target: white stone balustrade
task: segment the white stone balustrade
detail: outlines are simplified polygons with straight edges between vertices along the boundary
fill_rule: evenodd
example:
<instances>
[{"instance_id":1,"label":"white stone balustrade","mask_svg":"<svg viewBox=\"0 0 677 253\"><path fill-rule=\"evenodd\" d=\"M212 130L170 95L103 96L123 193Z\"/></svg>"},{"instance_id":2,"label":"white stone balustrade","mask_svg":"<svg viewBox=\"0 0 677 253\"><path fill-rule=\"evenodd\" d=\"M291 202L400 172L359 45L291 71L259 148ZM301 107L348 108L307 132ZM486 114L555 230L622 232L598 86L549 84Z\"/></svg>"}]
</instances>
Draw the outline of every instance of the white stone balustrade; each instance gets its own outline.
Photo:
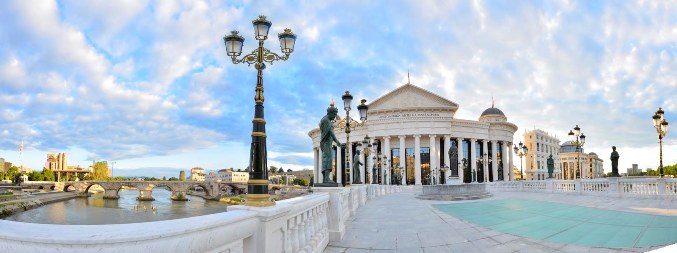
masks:
<instances>
[{"instance_id":1,"label":"white stone balustrade","mask_svg":"<svg viewBox=\"0 0 677 253\"><path fill-rule=\"evenodd\" d=\"M242 206L230 206L227 212L181 219L130 224L94 225L61 225L28 223L0 220L0 252L144 252L253 252L257 253L270 252L294 252L315 253L322 252L330 241L340 241L345 233L346 223L359 207L371 200L390 193L399 192L411 187L392 185L354 185L348 188L314 188L315 193L304 196L277 202L276 206L261 208Z\"/></svg>"},{"instance_id":2,"label":"white stone balustrade","mask_svg":"<svg viewBox=\"0 0 677 253\"><path fill-rule=\"evenodd\" d=\"M591 195L623 197L655 197L662 196L677 197L677 179L673 178L600 178L598 179L568 180L517 181L500 181L488 183L488 188L491 191L497 191L540 192L570 194Z\"/></svg>"}]
</instances>

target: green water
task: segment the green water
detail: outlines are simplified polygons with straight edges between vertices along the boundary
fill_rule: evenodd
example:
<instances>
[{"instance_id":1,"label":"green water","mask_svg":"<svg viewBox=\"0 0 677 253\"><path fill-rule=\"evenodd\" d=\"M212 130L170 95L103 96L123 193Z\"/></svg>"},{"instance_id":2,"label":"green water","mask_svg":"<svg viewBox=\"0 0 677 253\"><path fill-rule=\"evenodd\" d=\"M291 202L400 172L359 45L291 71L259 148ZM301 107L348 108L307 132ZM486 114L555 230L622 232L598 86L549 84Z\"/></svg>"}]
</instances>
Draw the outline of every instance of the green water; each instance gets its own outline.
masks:
<instances>
[{"instance_id":1,"label":"green water","mask_svg":"<svg viewBox=\"0 0 677 253\"><path fill-rule=\"evenodd\" d=\"M549 202L518 199L504 199L462 203L432 205L437 209L466 221L494 230L510 234L541 240L565 244L571 244L584 246L625 248L659 246L677 243L677 217L624 212L585 207Z\"/></svg>"}]
</instances>

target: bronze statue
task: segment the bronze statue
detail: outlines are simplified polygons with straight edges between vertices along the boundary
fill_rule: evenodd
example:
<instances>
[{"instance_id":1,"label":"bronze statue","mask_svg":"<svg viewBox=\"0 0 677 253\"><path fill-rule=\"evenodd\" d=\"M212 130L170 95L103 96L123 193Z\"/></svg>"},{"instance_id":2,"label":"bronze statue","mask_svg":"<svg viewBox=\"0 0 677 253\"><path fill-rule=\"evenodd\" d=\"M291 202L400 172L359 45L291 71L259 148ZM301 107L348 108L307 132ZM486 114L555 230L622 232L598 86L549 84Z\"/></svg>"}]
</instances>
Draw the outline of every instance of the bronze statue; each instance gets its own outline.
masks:
<instances>
[{"instance_id":1,"label":"bronze statue","mask_svg":"<svg viewBox=\"0 0 677 253\"><path fill-rule=\"evenodd\" d=\"M612 152L610 157L612 164L612 173L611 177L620 177L619 173L618 172L618 161L620 156L619 155L617 151L615 146L612 146L612 148L613 152Z\"/></svg>"},{"instance_id":2,"label":"bronze statue","mask_svg":"<svg viewBox=\"0 0 677 253\"><path fill-rule=\"evenodd\" d=\"M450 176L453 177L458 177L458 150L456 146L452 144L448 151L449 158L450 162L449 166L450 170Z\"/></svg>"},{"instance_id":3,"label":"bronze statue","mask_svg":"<svg viewBox=\"0 0 677 253\"><path fill-rule=\"evenodd\" d=\"M364 164L360 162L360 151L358 150L356 150L353 159L353 184L362 184L361 180L360 179L360 166Z\"/></svg>"},{"instance_id":4,"label":"bronze statue","mask_svg":"<svg viewBox=\"0 0 677 253\"><path fill-rule=\"evenodd\" d=\"M320 122L320 126L321 136L320 145L322 153L322 167L323 183L334 183L331 177L332 165L333 160L332 155L332 143L335 142L342 147L343 145L339 141L335 135L333 129L333 125L332 123L338 113L338 109L334 105L333 100L331 104L327 109L327 115L322 118Z\"/></svg>"},{"instance_id":5,"label":"bronze statue","mask_svg":"<svg viewBox=\"0 0 677 253\"><path fill-rule=\"evenodd\" d=\"M554 169L554 160L552 156L552 154L550 154L549 158L547 160L548 178L553 178L552 173L553 175Z\"/></svg>"}]
</instances>

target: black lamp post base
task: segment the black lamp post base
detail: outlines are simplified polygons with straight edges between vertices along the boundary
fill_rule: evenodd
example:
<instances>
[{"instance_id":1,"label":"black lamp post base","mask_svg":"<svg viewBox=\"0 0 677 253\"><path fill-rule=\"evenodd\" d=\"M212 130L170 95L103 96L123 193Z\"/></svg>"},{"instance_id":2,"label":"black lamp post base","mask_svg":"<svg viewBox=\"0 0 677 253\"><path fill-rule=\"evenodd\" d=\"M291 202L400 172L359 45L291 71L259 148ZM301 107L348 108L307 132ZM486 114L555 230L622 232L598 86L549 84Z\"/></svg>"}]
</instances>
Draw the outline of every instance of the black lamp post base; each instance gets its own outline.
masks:
<instances>
[{"instance_id":1,"label":"black lamp post base","mask_svg":"<svg viewBox=\"0 0 677 253\"><path fill-rule=\"evenodd\" d=\"M338 183L332 182L329 182L325 183L318 183L314 184L314 187L338 187L339 185Z\"/></svg>"}]
</instances>

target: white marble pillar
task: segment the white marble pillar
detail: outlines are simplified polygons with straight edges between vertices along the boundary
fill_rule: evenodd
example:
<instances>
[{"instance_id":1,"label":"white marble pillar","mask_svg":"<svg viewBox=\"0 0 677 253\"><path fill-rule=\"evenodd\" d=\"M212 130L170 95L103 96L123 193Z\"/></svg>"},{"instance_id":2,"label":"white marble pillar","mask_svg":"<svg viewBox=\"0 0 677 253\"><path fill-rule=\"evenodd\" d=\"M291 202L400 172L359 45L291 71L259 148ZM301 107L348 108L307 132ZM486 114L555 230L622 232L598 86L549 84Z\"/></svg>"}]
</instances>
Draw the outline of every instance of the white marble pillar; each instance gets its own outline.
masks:
<instances>
[{"instance_id":1,"label":"white marble pillar","mask_svg":"<svg viewBox=\"0 0 677 253\"><path fill-rule=\"evenodd\" d=\"M360 182L363 184L366 184L364 176L365 176L366 163L365 154L365 150L368 148L363 145L361 145L359 149L360 149L359 161L364 165L360 166L361 170L359 173L358 177L360 178Z\"/></svg>"},{"instance_id":2,"label":"white marble pillar","mask_svg":"<svg viewBox=\"0 0 677 253\"><path fill-rule=\"evenodd\" d=\"M319 183L319 176L321 173L320 174L319 161L320 160L319 153L319 147L317 148L313 148L314 158L314 176L313 174L314 181L315 183Z\"/></svg>"},{"instance_id":3,"label":"white marble pillar","mask_svg":"<svg viewBox=\"0 0 677 253\"><path fill-rule=\"evenodd\" d=\"M430 172L434 174L433 172L436 168L439 169L439 167L437 164L439 159L438 156L436 141L436 135L429 135L430 141ZM433 180L433 176L436 178L439 176L437 175L433 175L432 177L431 175L431 183L430 181L431 185ZM434 181L438 181L438 179L434 179L436 180Z\"/></svg>"},{"instance_id":4,"label":"white marble pillar","mask_svg":"<svg viewBox=\"0 0 677 253\"><path fill-rule=\"evenodd\" d=\"M512 150L511 150L513 143L508 143L508 147L507 147L509 154L509 168L510 166L509 175L509 180L514 182L515 178L513 170L514 166L514 162L513 158L514 158Z\"/></svg>"},{"instance_id":5,"label":"white marble pillar","mask_svg":"<svg viewBox=\"0 0 677 253\"><path fill-rule=\"evenodd\" d=\"M415 155L414 153L415 161L415 185L421 185L421 169L420 148L420 135L414 135L415 141L415 151L414 149Z\"/></svg>"},{"instance_id":6,"label":"white marble pillar","mask_svg":"<svg viewBox=\"0 0 677 253\"><path fill-rule=\"evenodd\" d=\"M470 154L471 174L471 182L476 182L474 178L472 178L472 176L473 172L477 173L477 168L476 155L476 146L475 148L476 143L476 139L470 139Z\"/></svg>"},{"instance_id":7,"label":"white marble pillar","mask_svg":"<svg viewBox=\"0 0 677 253\"><path fill-rule=\"evenodd\" d=\"M388 175L385 175L386 173L383 175L388 177L384 179L385 184L387 185L391 184L390 180L391 176L391 169L390 171L392 161L390 143L390 136L384 136L383 138L384 148L383 146L384 153L388 162L384 168Z\"/></svg>"},{"instance_id":8,"label":"white marble pillar","mask_svg":"<svg viewBox=\"0 0 677 253\"><path fill-rule=\"evenodd\" d=\"M509 179L509 171L513 170L511 169L513 168L508 168L508 163L507 158L509 157L508 153L510 153L509 150L507 143L508 142L503 142L502 149L502 159L503 171L503 175L504 181L508 181Z\"/></svg>"},{"instance_id":9,"label":"white marble pillar","mask_svg":"<svg viewBox=\"0 0 677 253\"><path fill-rule=\"evenodd\" d=\"M339 146L337 146L336 157L336 183L341 183L343 175L341 167L342 167L343 161L343 157L341 154L341 147Z\"/></svg>"},{"instance_id":10,"label":"white marble pillar","mask_svg":"<svg viewBox=\"0 0 677 253\"><path fill-rule=\"evenodd\" d=\"M400 155L400 161L401 175L402 185L406 185L406 163L405 140L405 136L401 135L397 137L399 137L400 145L400 151L399 149Z\"/></svg>"},{"instance_id":11,"label":"white marble pillar","mask_svg":"<svg viewBox=\"0 0 677 253\"><path fill-rule=\"evenodd\" d=\"M483 145L482 149L484 153L479 155L483 156L481 158L483 162L483 173L484 181L482 182L488 182L489 175L488 170L488 157L487 160L484 159L484 154L486 154L488 154L487 144L487 140L482 140L482 145Z\"/></svg>"},{"instance_id":12,"label":"white marble pillar","mask_svg":"<svg viewBox=\"0 0 677 253\"><path fill-rule=\"evenodd\" d=\"M491 147L490 147L492 151L492 167L493 181L498 181L498 158L497 154L498 148L497 141L491 141Z\"/></svg>"},{"instance_id":13,"label":"white marble pillar","mask_svg":"<svg viewBox=\"0 0 677 253\"><path fill-rule=\"evenodd\" d=\"M464 172L463 165L464 152L463 149L463 139L459 137L457 139L456 137L457 143L458 159L457 164L458 162L458 175L461 180L462 181L463 181L465 170Z\"/></svg>"},{"instance_id":14,"label":"white marble pillar","mask_svg":"<svg viewBox=\"0 0 677 253\"><path fill-rule=\"evenodd\" d=\"M445 166L450 167L450 159L448 153L448 151L451 145L450 144L451 139L450 141L451 136L449 135L445 135L444 138L445 138L444 143L444 149L446 149L442 151L442 155L444 156L444 160ZM449 175L447 174L446 176L448 177ZM445 173L450 173L448 172L447 172Z\"/></svg>"}]
</instances>

